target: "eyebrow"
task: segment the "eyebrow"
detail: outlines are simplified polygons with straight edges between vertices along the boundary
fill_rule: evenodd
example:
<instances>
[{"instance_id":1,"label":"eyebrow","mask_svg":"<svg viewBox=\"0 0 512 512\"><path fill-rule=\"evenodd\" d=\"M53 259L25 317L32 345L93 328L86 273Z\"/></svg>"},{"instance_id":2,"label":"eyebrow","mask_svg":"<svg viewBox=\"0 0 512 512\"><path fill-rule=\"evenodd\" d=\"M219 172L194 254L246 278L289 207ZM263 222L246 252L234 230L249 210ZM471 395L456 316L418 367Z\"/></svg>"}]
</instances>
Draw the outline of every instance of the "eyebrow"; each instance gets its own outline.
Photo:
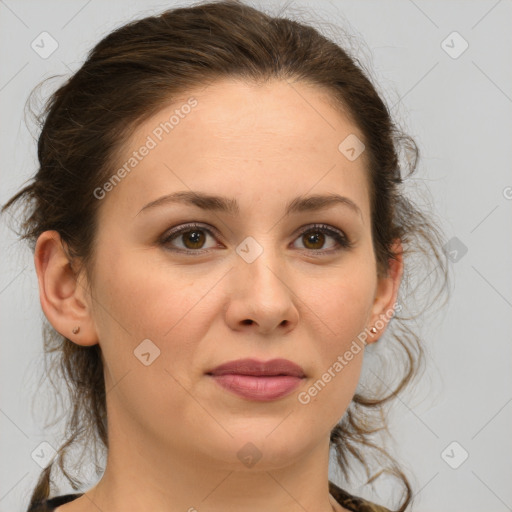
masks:
<instances>
[{"instance_id":1,"label":"eyebrow","mask_svg":"<svg viewBox=\"0 0 512 512\"><path fill-rule=\"evenodd\" d=\"M204 210L221 212L237 216L240 212L240 208L236 199L213 195L200 192L188 191L181 191L163 196L145 205L137 214L164 205L178 203L192 205L196 206ZM362 218L362 213L360 208L354 201L347 197L332 193L332 194L323 195L299 196L288 203L285 208L285 216L295 213L316 211L326 209L335 205L344 205L357 214Z\"/></svg>"}]
</instances>

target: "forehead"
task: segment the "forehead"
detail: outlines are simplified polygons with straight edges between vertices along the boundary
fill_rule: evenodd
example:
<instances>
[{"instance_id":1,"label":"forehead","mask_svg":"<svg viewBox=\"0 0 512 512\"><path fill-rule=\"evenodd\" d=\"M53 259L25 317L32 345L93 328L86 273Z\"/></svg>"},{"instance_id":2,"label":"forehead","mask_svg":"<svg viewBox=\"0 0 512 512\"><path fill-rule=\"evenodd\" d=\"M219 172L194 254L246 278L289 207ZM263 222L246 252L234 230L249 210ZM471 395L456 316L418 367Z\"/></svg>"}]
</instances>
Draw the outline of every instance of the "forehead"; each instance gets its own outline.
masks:
<instances>
[{"instance_id":1,"label":"forehead","mask_svg":"<svg viewBox=\"0 0 512 512\"><path fill-rule=\"evenodd\" d=\"M102 208L123 209L125 215L133 216L145 203L161 195L178 190L195 190L234 196L252 198L259 197L261 201L283 201L284 196L331 191L350 196L364 211L368 212L366 157L364 151L353 161L343 151L346 140L363 140L362 132L341 112L333 108L325 91L312 85L299 82L275 81L260 85L225 79L183 94L137 127L132 137L127 142L114 170L124 168L123 176L107 195Z\"/></svg>"}]
</instances>

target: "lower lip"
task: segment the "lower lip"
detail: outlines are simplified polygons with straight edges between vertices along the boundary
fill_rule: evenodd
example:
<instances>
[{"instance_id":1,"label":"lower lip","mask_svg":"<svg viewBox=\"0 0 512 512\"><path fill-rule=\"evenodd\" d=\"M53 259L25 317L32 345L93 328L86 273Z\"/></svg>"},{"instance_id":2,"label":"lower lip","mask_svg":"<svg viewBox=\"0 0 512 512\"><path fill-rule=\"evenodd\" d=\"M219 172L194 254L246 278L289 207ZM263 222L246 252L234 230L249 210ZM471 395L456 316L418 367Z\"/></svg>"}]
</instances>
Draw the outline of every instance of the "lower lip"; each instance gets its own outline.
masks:
<instances>
[{"instance_id":1,"label":"lower lip","mask_svg":"<svg viewBox=\"0 0 512 512\"><path fill-rule=\"evenodd\" d=\"M235 374L227 374L223 375L212 375L215 382L224 388L234 393L247 399L258 401L269 401L277 399L287 395L299 386L302 380L301 378L293 376L254 376Z\"/></svg>"}]
</instances>

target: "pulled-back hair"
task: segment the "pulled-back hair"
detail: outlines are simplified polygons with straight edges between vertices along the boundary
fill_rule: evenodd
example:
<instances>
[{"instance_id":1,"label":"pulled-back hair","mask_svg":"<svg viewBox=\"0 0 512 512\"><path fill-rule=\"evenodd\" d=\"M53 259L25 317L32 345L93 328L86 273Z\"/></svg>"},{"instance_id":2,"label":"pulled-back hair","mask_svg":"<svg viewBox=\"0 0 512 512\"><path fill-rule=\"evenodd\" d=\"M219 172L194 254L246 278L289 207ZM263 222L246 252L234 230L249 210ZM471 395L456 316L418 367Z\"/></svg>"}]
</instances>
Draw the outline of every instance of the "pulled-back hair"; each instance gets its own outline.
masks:
<instances>
[{"instance_id":1,"label":"pulled-back hair","mask_svg":"<svg viewBox=\"0 0 512 512\"><path fill-rule=\"evenodd\" d=\"M391 245L396 238L403 242L404 274L398 297L401 307L395 314L378 346L368 347L383 360L373 382L365 381L365 393L357 392L342 419L331 431L330 442L343 475L349 482L356 463L365 470L368 484L384 472L396 476L405 488L398 510L403 511L412 503L413 489L397 462L372 437L387 429L384 408L419 373L424 357L422 342L411 323L437 301L448 282L448 268L442 251L443 235L432 215L425 214L405 192L406 179L417 169L418 145L393 122L389 110L355 57L311 26L280 16L272 16L235 0L212 2L171 9L127 24L110 33L91 50L82 66L52 94L38 118L41 131L38 140L38 169L33 179L4 205L2 211L19 202L24 206L20 235L33 249L40 234L47 230L57 230L72 258L92 277L99 202L93 191L109 180L124 144L142 122L188 91L228 77L260 84L276 79L315 85L327 93L332 105L351 120L362 132L366 153L373 243L379 275L386 275L390 259L397 259ZM67 456L74 446L86 445L108 450L106 396L100 344L85 348L70 341L45 322L43 328L48 377L58 375L64 380L71 404L66 421L67 440L58 449L57 456L43 471L30 499L30 506L49 498L56 464L75 490L84 484L71 473ZM408 280L421 278L421 272L433 267L434 272L424 289L431 288L431 301L421 302L414 314L414 292ZM378 386L390 365L395 381L392 386ZM436 294L432 282L440 287ZM377 461L377 473L371 469Z\"/></svg>"}]
</instances>

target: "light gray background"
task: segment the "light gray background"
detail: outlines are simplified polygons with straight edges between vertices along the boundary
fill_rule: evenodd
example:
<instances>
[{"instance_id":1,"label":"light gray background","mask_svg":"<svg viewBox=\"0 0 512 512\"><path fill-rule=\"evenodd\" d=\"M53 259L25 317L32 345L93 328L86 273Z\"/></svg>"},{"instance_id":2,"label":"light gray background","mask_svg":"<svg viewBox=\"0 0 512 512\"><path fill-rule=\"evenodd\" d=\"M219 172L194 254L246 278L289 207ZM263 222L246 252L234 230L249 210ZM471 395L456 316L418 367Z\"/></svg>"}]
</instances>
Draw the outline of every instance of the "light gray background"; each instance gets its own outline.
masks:
<instances>
[{"instance_id":1,"label":"light gray background","mask_svg":"<svg viewBox=\"0 0 512 512\"><path fill-rule=\"evenodd\" d=\"M316 10L315 18L345 27L354 37L355 49L360 44L360 60L370 65L378 86L401 125L415 138L423 152L415 182L430 189L437 214L442 218L448 240L456 236L469 250L452 268L455 284L451 302L438 316L421 327L428 354L429 368L413 392L395 403L390 418L395 453L413 479L416 511L512 511L512 398L511 287L512 127L512 1L339 1L291 2L291 9ZM3 204L35 171L36 147L23 121L23 107L31 89L48 75L69 74L78 68L88 50L108 32L130 19L173 7L177 2L135 1L28 1L0 0L0 108L1 200ZM42 367L41 313L36 276L31 253L20 244L3 219L0 225L2 252L0 275L1 332L0 387L0 512L23 512L41 469L30 455L43 440L58 446L59 435L42 431L41 424L47 404L40 396L34 406L43 412L34 418L31 411L31 402ZM31 49L31 42L45 30L57 40L60 47L46 60ZM455 30L470 44L458 58L451 58L440 45ZM470 456L458 469L452 469L440 454L454 440L462 447L448 452L454 460L465 450ZM368 494L359 487L351 490L386 503L384 491ZM260 1L252 5L273 9L277 3ZM456 52L461 43L452 37L448 42Z\"/></svg>"}]
</instances>

